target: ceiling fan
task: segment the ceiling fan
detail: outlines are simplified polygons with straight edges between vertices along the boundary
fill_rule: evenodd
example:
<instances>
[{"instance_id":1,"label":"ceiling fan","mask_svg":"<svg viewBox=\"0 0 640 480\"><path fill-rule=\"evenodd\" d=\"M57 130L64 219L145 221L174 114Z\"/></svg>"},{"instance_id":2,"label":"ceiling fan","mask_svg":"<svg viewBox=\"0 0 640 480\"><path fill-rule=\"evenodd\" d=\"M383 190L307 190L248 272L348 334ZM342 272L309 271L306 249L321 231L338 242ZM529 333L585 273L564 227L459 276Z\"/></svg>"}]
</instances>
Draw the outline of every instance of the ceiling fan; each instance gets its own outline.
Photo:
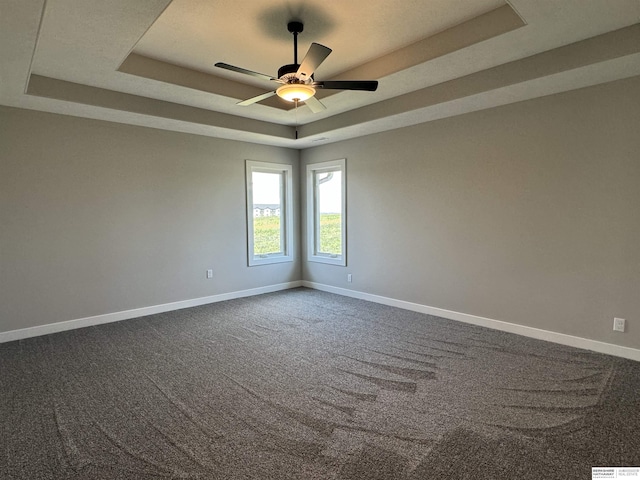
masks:
<instances>
[{"instance_id":1,"label":"ceiling fan","mask_svg":"<svg viewBox=\"0 0 640 480\"><path fill-rule=\"evenodd\" d=\"M221 62L215 63L217 67L271 81L277 82L281 84L277 89L237 103L237 105L247 106L277 95L285 100L296 103L303 102L315 113L327 109L315 96L316 89L326 89L376 91L378 85L377 81L368 80L362 81L315 81L312 74L333 50L318 43L312 43L301 64L298 64L297 45L297 35L303 31L303 23L294 21L288 23L287 27L294 37L294 63L280 67L277 78Z\"/></svg>"}]
</instances>

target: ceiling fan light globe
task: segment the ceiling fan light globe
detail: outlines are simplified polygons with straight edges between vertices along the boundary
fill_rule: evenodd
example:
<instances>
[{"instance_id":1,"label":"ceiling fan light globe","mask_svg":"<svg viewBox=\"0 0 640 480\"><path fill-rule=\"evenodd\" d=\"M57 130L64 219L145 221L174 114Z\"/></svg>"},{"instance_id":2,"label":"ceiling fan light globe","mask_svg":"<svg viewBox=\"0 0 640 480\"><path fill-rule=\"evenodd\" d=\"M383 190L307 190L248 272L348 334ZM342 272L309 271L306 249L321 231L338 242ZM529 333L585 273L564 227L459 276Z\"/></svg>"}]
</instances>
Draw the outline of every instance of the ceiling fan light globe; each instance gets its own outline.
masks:
<instances>
[{"instance_id":1,"label":"ceiling fan light globe","mask_svg":"<svg viewBox=\"0 0 640 480\"><path fill-rule=\"evenodd\" d=\"M303 102L309 98L315 95L315 88L309 85L303 84L286 84L279 87L276 91L277 95L287 101L292 102L296 101Z\"/></svg>"}]
</instances>

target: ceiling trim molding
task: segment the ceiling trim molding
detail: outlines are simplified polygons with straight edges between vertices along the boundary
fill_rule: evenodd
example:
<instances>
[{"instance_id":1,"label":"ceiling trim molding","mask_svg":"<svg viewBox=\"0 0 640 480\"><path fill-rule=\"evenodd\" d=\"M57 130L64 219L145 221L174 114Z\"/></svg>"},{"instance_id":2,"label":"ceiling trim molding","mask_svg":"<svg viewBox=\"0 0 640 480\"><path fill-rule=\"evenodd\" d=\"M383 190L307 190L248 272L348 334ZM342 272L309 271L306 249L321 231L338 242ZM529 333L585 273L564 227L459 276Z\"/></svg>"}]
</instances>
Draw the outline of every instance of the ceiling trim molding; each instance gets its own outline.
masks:
<instances>
[{"instance_id":1,"label":"ceiling trim molding","mask_svg":"<svg viewBox=\"0 0 640 480\"><path fill-rule=\"evenodd\" d=\"M624 68L614 70L628 77L640 74L640 23L628 27L495 67L366 106L298 127L298 140L295 139L295 127L238 116L74 83L37 75L31 75L27 93L32 96L48 98L109 109L120 112L125 123L128 114L144 115L192 125L202 133L250 140L252 135L259 135L263 142L296 148L308 148L318 138L332 142L351 136L359 136L425 122L524 100L543 95L537 87L543 84L550 94L579 88L622 78L619 73L612 77L606 74L607 66L624 64ZM398 120L381 127L381 122L393 116ZM444 105L449 105L448 114L441 113ZM529 91L522 90L521 85L530 86Z\"/></svg>"},{"instance_id":2,"label":"ceiling trim molding","mask_svg":"<svg viewBox=\"0 0 640 480\"><path fill-rule=\"evenodd\" d=\"M299 127L299 139L318 135L325 135L329 132L417 110L541 78L640 53L640 23L622 29L498 66L402 95Z\"/></svg>"},{"instance_id":3,"label":"ceiling trim molding","mask_svg":"<svg viewBox=\"0 0 640 480\"><path fill-rule=\"evenodd\" d=\"M74 83L33 74L30 78L27 94L34 96L47 98L111 109L126 113L142 114L201 125L215 127L227 130L258 134L281 139L295 139L295 131L294 127L236 116L228 114L135 95Z\"/></svg>"},{"instance_id":4,"label":"ceiling trim molding","mask_svg":"<svg viewBox=\"0 0 640 480\"><path fill-rule=\"evenodd\" d=\"M640 79L640 26L637 0L623 0L615 10L600 2L585 4L580 0L564 0L561 5L553 0L508 0L481 0L488 7L472 9L472 14L462 17L475 0L456 0L458 7L449 7L449 0L438 0L432 28L422 31L412 22L416 34L407 44L378 42L377 29L365 29L372 37L358 39L377 46L364 56L339 55L341 41L348 51L357 53L358 47L344 31L336 31L336 69L326 65L326 78L378 78L381 84L375 94L352 92L318 92L328 109L313 115L307 107L291 112L284 103L236 107L235 102L266 92L273 82L235 82L235 74L219 72L213 65L215 58L239 45L207 42L194 47L195 56L184 55L184 62L193 61L204 71L186 68L178 56L162 56L162 49L155 58L144 57L134 46L154 23L158 25L169 0L116 1L108 4L95 0L1 0L4 15L0 15L0 62L0 102L4 105L261 144L300 149L399 128L627 78ZM405 15L419 10L427 21L432 13L422 2L417 10L393 4L396 23L386 29L383 17L372 15L368 27L382 21L381 36L398 35ZM234 32L229 38L253 40L262 38L271 48L239 57L280 62L279 50L261 32ZM187 2L170 2L184 14L179 27L208 28L207 22L200 19ZM233 7L229 16L217 23L233 30L242 9ZM153 40L165 46L172 41L171 25L163 25L169 36ZM197 37L186 30L185 44ZM269 0L255 0L254 7L267 4ZM208 0L197 0L201 6L209 6ZM450 20L437 23L441 15ZM520 9L522 19L510 4ZM321 0L308 0L320 6ZM455 19L467 19L455 25Z\"/></svg>"}]
</instances>

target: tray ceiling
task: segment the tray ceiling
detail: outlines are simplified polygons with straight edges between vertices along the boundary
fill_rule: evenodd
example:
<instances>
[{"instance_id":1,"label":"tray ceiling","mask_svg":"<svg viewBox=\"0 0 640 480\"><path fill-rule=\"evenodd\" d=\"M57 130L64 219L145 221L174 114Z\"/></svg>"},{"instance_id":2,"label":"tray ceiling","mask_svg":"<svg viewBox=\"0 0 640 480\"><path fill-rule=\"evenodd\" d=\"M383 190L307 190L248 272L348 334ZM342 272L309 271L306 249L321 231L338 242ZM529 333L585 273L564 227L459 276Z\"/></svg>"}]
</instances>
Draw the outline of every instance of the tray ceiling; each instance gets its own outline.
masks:
<instances>
[{"instance_id":1,"label":"tray ceiling","mask_svg":"<svg viewBox=\"0 0 640 480\"><path fill-rule=\"evenodd\" d=\"M304 148L636 75L640 75L640 0L562 0L513 0L506 4L501 0L357 0L346 2L247 0L240 2L228 0L110 0L0 0L0 104L293 148ZM280 66L293 62L293 41L285 26L290 19L302 21L306 28L299 38L300 60L312 41L327 45L334 50L316 72L316 79L378 79L378 92L319 92L327 110L315 115L303 104L296 110L277 97L248 107L237 106L236 102L274 89L275 84L213 67L218 60L274 76Z\"/></svg>"}]
</instances>

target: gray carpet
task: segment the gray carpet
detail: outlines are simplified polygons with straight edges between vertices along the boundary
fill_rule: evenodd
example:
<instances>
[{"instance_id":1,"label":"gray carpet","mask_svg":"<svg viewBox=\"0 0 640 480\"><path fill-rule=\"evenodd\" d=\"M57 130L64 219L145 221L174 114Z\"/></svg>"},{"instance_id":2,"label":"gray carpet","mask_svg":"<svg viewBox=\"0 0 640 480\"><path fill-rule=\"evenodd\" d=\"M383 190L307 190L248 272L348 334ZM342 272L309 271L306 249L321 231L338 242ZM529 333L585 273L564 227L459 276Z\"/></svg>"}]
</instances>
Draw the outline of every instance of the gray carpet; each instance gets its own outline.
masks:
<instances>
[{"instance_id":1,"label":"gray carpet","mask_svg":"<svg viewBox=\"0 0 640 480\"><path fill-rule=\"evenodd\" d=\"M628 361L317 291L297 289L19 341L0 345L0 479L365 479L369 480L468 479L591 479L591 466L640 465L640 363Z\"/></svg>"}]
</instances>

